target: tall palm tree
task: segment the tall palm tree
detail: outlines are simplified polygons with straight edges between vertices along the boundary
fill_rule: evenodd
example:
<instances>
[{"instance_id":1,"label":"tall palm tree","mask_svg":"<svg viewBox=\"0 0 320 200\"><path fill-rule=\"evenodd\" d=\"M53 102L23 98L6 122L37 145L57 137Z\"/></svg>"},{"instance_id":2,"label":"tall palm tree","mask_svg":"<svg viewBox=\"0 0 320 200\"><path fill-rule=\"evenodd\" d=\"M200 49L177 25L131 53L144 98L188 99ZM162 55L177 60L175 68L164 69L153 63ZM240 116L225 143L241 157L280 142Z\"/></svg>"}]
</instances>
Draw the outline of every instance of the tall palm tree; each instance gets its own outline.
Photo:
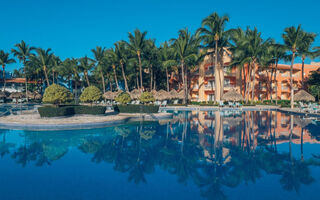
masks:
<instances>
[{"instance_id":1,"label":"tall palm tree","mask_svg":"<svg viewBox=\"0 0 320 200\"><path fill-rule=\"evenodd\" d=\"M207 17L202 21L202 28L198 29L202 36L201 37L205 46L211 55L212 60L214 57L214 67L213 72L215 79L215 101L220 101L221 98L223 94L223 81L221 84L221 71L223 67L218 65L218 64L222 62L218 62L218 53L219 55L218 48L219 42L223 36L227 33L224 31L226 23L227 22L229 21L229 17L226 15L220 17L217 12L213 13ZM223 56L219 58L223 60ZM214 51L211 50L214 49Z\"/></svg>"},{"instance_id":2,"label":"tall palm tree","mask_svg":"<svg viewBox=\"0 0 320 200\"><path fill-rule=\"evenodd\" d=\"M2 49L0 52L0 65L2 65L3 75L3 83L4 81L3 91L5 91L6 85L5 69L6 65L9 64L17 62L14 59L10 58L9 57L9 53L5 53Z\"/></svg>"},{"instance_id":3,"label":"tall palm tree","mask_svg":"<svg viewBox=\"0 0 320 200\"><path fill-rule=\"evenodd\" d=\"M52 63L53 53L49 52L52 50L50 48L46 50L39 48L36 49L37 54L38 54L36 58L40 66L41 66L44 73L47 84L47 86L50 86L50 84L48 76L48 68Z\"/></svg>"},{"instance_id":4,"label":"tall palm tree","mask_svg":"<svg viewBox=\"0 0 320 200\"><path fill-rule=\"evenodd\" d=\"M293 79L293 66L295 58L297 52L297 48L301 45L304 34L300 24L297 28L293 26L291 27L285 28L284 32L282 35L283 41L284 39L284 44L287 50L291 52L291 58L290 79L291 95L290 99L291 103L291 107L293 110L294 106L294 102L293 98L294 94Z\"/></svg>"},{"instance_id":5,"label":"tall palm tree","mask_svg":"<svg viewBox=\"0 0 320 200\"><path fill-rule=\"evenodd\" d=\"M302 73L302 79L301 84L302 82L302 88L304 88L304 71L305 59L308 57L313 57L314 53L311 49L311 48L316 36L316 34L314 33L303 32L303 38L301 43L297 48L298 56L301 56L302 64L302 70L301 75Z\"/></svg>"},{"instance_id":6,"label":"tall palm tree","mask_svg":"<svg viewBox=\"0 0 320 200\"><path fill-rule=\"evenodd\" d=\"M126 92L129 92L129 88L128 86L126 74L125 69L125 65L128 59L127 57L128 51L127 46L126 48L126 43L125 43L122 41L115 43L115 48L114 52L116 55L118 61L121 67L122 76L124 81L125 87Z\"/></svg>"},{"instance_id":7,"label":"tall palm tree","mask_svg":"<svg viewBox=\"0 0 320 200\"><path fill-rule=\"evenodd\" d=\"M94 60L86 56L81 58L80 59L80 68L83 72L88 88L90 86L89 75L90 72L94 66Z\"/></svg>"},{"instance_id":8,"label":"tall palm tree","mask_svg":"<svg viewBox=\"0 0 320 200\"><path fill-rule=\"evenodd\" d=\"M52 84L56 83L55 82L56 79L58 84L58 82L59 74L61 70L62 63L61 59L57 56L53 55L52 60L51 68L49 68L49 74L52 73Z\"/></svg>"},{"instance_id":9,"label":"tall palm tree","mask_svg":"<svg viewBox=\"0 0 320 200\"><path fill-rule=\"evenodd\" d=\"M94 55L95 61L97 63L97 67L96 65L98 71L99 71L101 77L102 83L103 93L105 93L105 80L103 70L104 72L105 62L105 56L104 58L105 52L105 48L104 48L97 46L96 49L92 49L91 51L92 51Z\"/></svg>"},{"instance_id":10,"label":"tall palm tree","mask_svg":"<svg viewBox=\"0 0 320 200\"><path fill-rule=\"evenodd\" d=\"M185 98L184 96L183 103L187 103L188 99L188 88L187 83L188 67L186 63L191 60L195 60L197 58L197 54L199 45L199 34L193 35L189 32L187 28L179 31L179 37L176 39L172 39L173 43L172 47L173 47L175 54L177 60L181 68L181 73L182 77L183 87Z\"/></svg>"},{"instance_id":11,"label":"tall palm tree","mask_svg":"<svg viewBox=\"0 0 320 200\"><path fill-rule=\"evenodd\" d=\"M170 46L169 46L168 42L165 42L161 45L160 50L160 58L161 66L165 69L166 77L166 81L167 91L169 92L170 89L169 84L169 74L168 72L170 67L176 65L176 61L174 59L173 48Z\"/></svg>"},{"instance_id":12,"label":"tall palm tree","mask_svg":"<svg viewBox=\"0 0 320 200\"><path fill-rule=\"evenodd\" d=\"M117 55L114 50L114 49L110 48L112 49L108 49L105 53L106 60L107 60L109 65L112 67L114 78L114 80L116 83L117 90L120 90L120 88L117 75L117 69L116 67L118 63L118 59Z\"/></svg>"},{"instance_id":13,"label":"tall palm tree","mask_svg":"<svg viewBox=\"0 0 320 200\"><path fill-rule=\"evenodd\" d=\"M28 89L27 87L28 85L27 83L28 79L26 71L26 62L28 58L32 53L32 51L36 48L28 45L22 40L21 43L15 44L16 49L13 49L11 50L14 55L14 56L18 58L20 62L22 62L24 70L25 80L25 88L26 98L28 102L28 97L27 93Z\"/></svg>"},{"instance_id":14,"label":"tall palm tree","mask_svg":"<svg viewBox=\"0 0 320 200\"><path fill-rule=\"evenodd\" d=\"M134 32L134 36L133 34L129 32L128 34L129 40L128 46L132 53L132 54L137 56L139 65L139 69L140 81L141 91L143 88L143 82L142 67L141 54L142 54L146 44L146 36L147 32L142 32L138 29L137 28Z\"/></svg>"}]
</instances>

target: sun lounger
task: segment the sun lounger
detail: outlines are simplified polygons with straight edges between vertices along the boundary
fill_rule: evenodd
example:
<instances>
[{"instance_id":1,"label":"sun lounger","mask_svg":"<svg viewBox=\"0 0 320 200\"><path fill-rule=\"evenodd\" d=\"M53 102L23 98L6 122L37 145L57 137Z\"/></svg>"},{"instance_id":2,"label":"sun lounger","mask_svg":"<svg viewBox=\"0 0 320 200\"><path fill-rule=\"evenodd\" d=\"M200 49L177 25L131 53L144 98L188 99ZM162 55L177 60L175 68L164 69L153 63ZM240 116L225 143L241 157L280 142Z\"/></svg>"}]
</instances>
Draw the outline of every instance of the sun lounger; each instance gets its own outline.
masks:
<instances>
[{"instance_id":1,"label":"sun lounger","mask_svg":"<svg viewBox=\"0 0 320 200\"><path fill-rule=\"evenodd\" d=\"M229 107L235 107L235 104L232 102L228 102Z\"/></svg>"},{"instance_id":2,"label":"sun lounger","mask_svg":"<svg viewBox=\"0 0 320 200\"><path fill-rule=\"evenodd\" d=\"M166 100L162 102L160 106L165 107L167 105L167 101Z\"/></svg>"},{"instance_id":3,"label":"sun lounger","mask_svg":"<svg viewBox=\"0 0 320 200\"><path fill-rule=\"evenodd\" d=\"M219 107L224 107L224 104L221 100L219 103Z\"/></svg>"}]
</instances>

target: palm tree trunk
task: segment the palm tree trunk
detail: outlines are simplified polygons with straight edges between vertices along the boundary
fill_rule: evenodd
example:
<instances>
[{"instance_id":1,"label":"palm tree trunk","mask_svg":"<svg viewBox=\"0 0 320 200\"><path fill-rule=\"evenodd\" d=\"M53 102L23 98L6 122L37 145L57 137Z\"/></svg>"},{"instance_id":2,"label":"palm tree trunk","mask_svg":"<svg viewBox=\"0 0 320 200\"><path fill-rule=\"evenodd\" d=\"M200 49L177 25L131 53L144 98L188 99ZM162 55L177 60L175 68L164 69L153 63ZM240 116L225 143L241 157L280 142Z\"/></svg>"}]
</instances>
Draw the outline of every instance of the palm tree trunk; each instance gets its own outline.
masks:
<instances>
[{"instance_id":1,"label":"palm tree trunk","mask_svg":"<svg viewBox=\"0 0 320 200\"><path fill-rule=\"evenodd\" d=\"M221 93L220 88L221 90L220 80L220 76L218 62L218 40L215 40L215 56L214 71L215 87L215 95L214 93L215 98L215 102L217 102L221 100L220 97L221 97Z\"/></svg>"},{"instance_id":2,"label":"palm tree trunk","mask_svg":"<svg viewBox=\"0 0 320 200\"><path fill-rule=\"evenodd\" d=\"M54 85L55 81L54 82L55 79L55 74L53 70L52 78L52 82Z\"/></svg>"},{"instance_id":3,"label":"palm tree trunk","mask_svg":"<svg viewBox=\"0 0 320 200\"><path fill-rule=\"evenodd\" d=\"M3 81L4 83L3 90L4 92L6 88L6 84L5 71L5 65L2 65L3 71Z\"/></svg>"},{"instance_id":4,"label":"palm tree trunk","mask_svg":"<svg viewBox=\"0 0 320 200\"><path fill-rule=\"evenodd\" d=\"M46 82L47 82L47 86L51 86L50 85L47 72L46 67L44 64L43 68L45 76Z\"/></svg>"},{"instance_id":5,"label":"palm tree trunk","mask_svg":"<svg viewBox=\"0 0 320 200\"><path fill-rule=\"evenodd\" d=\"M278 85L276 76L277 72L278 64L278 60L277 58L276 62L274 76L275 86L275 90L276 98L275 96L276 106L278 102L278 93L277 95L278 91Z\"/></svg>"},{"instance_id":6,"label":"palm tree trunk","mask_svg":"<svg viewBox=\"0 0 320 200\"><path fill-rule=\"evenodd\" d=\"M113 66L114 78L116 83L117 89L117 90L121 89L119 87L117 76L116 73L115 66Z\"/></svg>"},{"instance_id":7,"label":"palm tree trunk","mask_svg":"<svg viewBox=\"0 0 320 200\"><path fill-rule=\"evenodd\" d=\"M247 82L246 80L245 96L245 100L247 104L248 103L249 97L248 98L249 94L250 88L249 88L251 84L251 72L252 74L251 69L251 63L249 63L247 74L246 78Z\"/></svg>"},{"instance_id":8,"label":"palm tree trunk","mask_svg":"<svg viewBox=\"0 0 320 200\"><path fill-rule=\"evenodd\" d=\"M129 90L126 77L124 69L123 63L120 63L122 72L123 80L124 78L125 88L126 92L129 92Z\"/></svg>"},{"instance_id":9,"label":"palm tree trunk","mask_svg":"<svg viewBox=\"0 0 320 200\"><path fill-rule=\"evenodd\" d=\"M182 90L186 91L185 90L185 73L184 69L185 71L184 66L184 62L182 59L181 64L181 72L183 85ZM186 98L183 99L183 104L186 104Z\"/></svg>"},{"instance_id":10,"label":"palm tree trunk","mask_svg":"<svg viewBox=\"0 0 320 200\"><path fill-rule=\"evenodd\" d=\"M253 77L252 92L252 102L250 103L253 103L255 95L255 82L256 76L255 75L256 71L255 60L253 62Z\"/></svg>"},{"instance_id":11,"label":"palm tree trunk","mask_svg":"<svg viewBox=\"0 0 320 200\"><path fill-rule=\"evenodd\" d=\"M166 66L166 77L167 89L168 93L169 91L169 80L168 73L168 69Z\"/></svg>"},{"instance_id":12,"label":"palm tree trunk","mask_svg":"<svg viewBox=\"0 0 320 200\"><path fill-rule=\"evenodd\" d=\"M153 82L153 72L152 63L150 66L150 92L152 90Z\"/></svg>"},{"instance_id":13,"label":"palm tree trunk","mask_svg":"<svg viewBox=\"0 0 320 200\"><path fill-rule=\"evenodd\" d=\"M302 73L301 71L302 77L302 82L301 80L302 89L304 89L304 72L305 58L306 57L302 56Z\"/></svg>"},{"instance_id":14,"label":"palm tree trunk","mask_svg":"<svg viewBox=\"0 0 320 200\"><path fill-rule=\"evenodd\" d=\"M26 60L24 57L23 62L24 67L25 79L25 91L26 89L25 93L26 97L26 101L28 102L28 98L27 91L28 91L27 80L26 65Z\"/></svg>"},{"instance_id":15,"label":"palm tree trunk","mask_svg":"<svg viewBox=\"0 0 320 200\"><path fill-rule=\"evenodd\" d=\"M136 78L137 89L140 90L138 77L137 75Z\"/></svg>"},{"instance_id":16,"label":"palm tree trunk","mask_svg":"<svg viewBox=\"0 0 320 200\"><path fill-rule=\"evenodd\" d=\"M102 71L100 73L101 75L102 83L103 91L103 95L105 92L105 81L104 76Z\"/></svg>"},{"instance_id":17,"label":"palm tree trunk","mask_svg":"<svg viewBox=\"0 0 320 200\"><path fill-rule=\"evenodd\" d=\"M221 100L224 93L224 66L223 55L221 55L220 58L219 74L220 86L220 98Z\"/></svg>"},{"instance_id":18,"label":"palm tree trunk","mask_svg":"<svg viewBox=\"0 0 320 200\"><path fill-rule=\"evenodd\" d=\"M294 107L294 103L293 99L294 95L293 80L293 67L295 56L295 52L293 52L292 57L290 72L290 81L291 93L291 97L290 99L291 109L295 108Z\"/></svg>"},{"instance_id":19,"label":"palm tree trunk","mask_svg":"<svg viewBox=\"0 0 320 200\"><path fill-rule=\"evenodd\" d=\"M88 77L88 72L86 71L84 72L86 80L88 86L89 88L90 84Z\"/></svg>"},{"instance_id":20,"label":"palm tree trunk","mask_svg":"<svg viewBox=\"0 0 320 200\"><path fill-rule=\"evenodd\" d=\"M141 61L140 52L138 52L138 57L139 67L140 81L141 90L143 90L143 85L142 70L142 65Z\"/></svg>"},{"instance_id":21,"label":"palm tree trunk","mask_svg":"<svg viewBox=\"0 0 320 200\"><path fill-rule=\"evenodd\" d=\"M188 103L188 93L189 95L188 88L188 68L189 67L185 66L185 75L184 73L185 77L185 89L184 87L185 93L185 102Z\"/></svg>"}]
</instances>

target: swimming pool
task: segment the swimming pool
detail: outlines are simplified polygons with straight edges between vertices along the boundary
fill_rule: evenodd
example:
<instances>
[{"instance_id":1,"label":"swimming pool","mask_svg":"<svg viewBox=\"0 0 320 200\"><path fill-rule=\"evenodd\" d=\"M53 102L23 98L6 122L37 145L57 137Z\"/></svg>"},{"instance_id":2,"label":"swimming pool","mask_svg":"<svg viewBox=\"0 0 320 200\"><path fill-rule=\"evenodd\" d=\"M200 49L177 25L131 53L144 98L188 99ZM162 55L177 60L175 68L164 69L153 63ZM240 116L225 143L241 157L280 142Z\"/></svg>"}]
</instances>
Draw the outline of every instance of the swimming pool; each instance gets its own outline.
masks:
<instances>
[{"instance_id":1,"label":"swimming pool","mask_svg":"<svg viewBox=\"0 0 320 200\"><path fill-rule=\"evenodd\" d=\"M202 111L174 112L174 119L155 122L132 122L128 124L97 129L65 131L38 131L0 130L0 199L142 199L282 199L319 199L318 191L320 187L320 123L314 120L273 111L228 111L224 112Z\"/></svg>"}]
</instances>

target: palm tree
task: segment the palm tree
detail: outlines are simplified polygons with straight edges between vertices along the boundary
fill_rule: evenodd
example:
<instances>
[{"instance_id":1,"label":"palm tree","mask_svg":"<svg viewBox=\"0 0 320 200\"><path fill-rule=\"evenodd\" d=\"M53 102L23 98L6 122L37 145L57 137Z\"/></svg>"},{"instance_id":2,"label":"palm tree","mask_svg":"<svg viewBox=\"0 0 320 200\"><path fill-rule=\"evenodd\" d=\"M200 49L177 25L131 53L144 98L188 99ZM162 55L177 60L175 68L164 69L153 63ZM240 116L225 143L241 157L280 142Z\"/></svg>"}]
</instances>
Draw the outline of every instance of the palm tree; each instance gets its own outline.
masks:
<instances>
[{"instance_id":1,"label":"palm tree","mask_svg":"<svg viewBox=\"0 0 320 200\"><path fill-rule=\"evenodd\" d=\"M146 39L145 39L147 32L142 32L138 29L137 28L134 32L134 36L133 34L129 32L128 34L129 40L128 46L132 53L132 54L137 56L138 60L139 66L140 82L141 90L143 90L143 80L142 69L141 54L142 54L146 44Z\"/></svg>"},{"instance_id":2,"label":"palm tree","mask_svg":"<svg viewBox=\"0 0 320 200\"><path fill-rule=\"evenodd\" d=\"M219 66L218 64L218 57L219 51L218 49L219 43L221 39L227 33L224 31L226 23L227 22L229 21L229 17L226 15L220 17L217 12L213 13L207 17L202 21L202 28L198 29L198 30L202 35L201 37L206 48L209 52L211 55L212 60L214 57L214 72L213 72L215 79L215 101L220 101L221 98L223 94L223 82L221 82L221 81L223 77L221 77L221 73L223 66ZM220 56L221 61L219 63L223 63L223 54L222 57ZM214 48L214 51L210 50Z\"/></svg>"},{"instance_id":3,"label":"palm tree","mask_svg":"<svg viewBox=\"0 0 320 200\"><path fill-rule=\"evenodd\" d=\"M297 52L297 48L301 45L303 37L303 29L302 31L301 26L300 24L297 28L292 26L292 27L285 28L284 32L282 35L283 41L284 39L284 44L287 50L291 52L291 60L290 77L291 97L290 96L291 104L291 105L292 110L294 106L294 102L293 98L294 94L293 79L292 75L293 73L293 66L295 58Z\"/></svg>"},{"instance_id":4,"label":"palm tree","mask_svg":"<svg viewBox=\"0 0 320 200\"><path fill-rule=\"evenodd\" d=\"M48 74L47 70L48 68L52 63L53 53L49 52L52 50L50 48L46 50L39 48L35 50L37 51L38 56L37 54L36 60L37 60L39 65L42 67L45 77L47 84L48 87L50 85L49 81Z\"/></svg>"},{"instance_id":5,"label":"palm tree","mask_svg":"<svg viewBox=\"0 0 320 200\"><path fill-rule=\"evenodd\" d=\"M161 66L165 69L166 77L166 81L167 91L169 92L170 89L169 84L169 77L168 68L172 67L172 66L176 65L176 61L174 59L173 48L170 46L169 46L168 42L165 42L161 45L160 50L160 58Z\"/></svg>"},{"instance_id":6,"label":"palm tree","mask_svg":"<svg viewBox=\"0 0 320 200\"><path fill-rule=\"evenodd\" d=\"M59 74L62 64L62 63L61 59L57 56L53 55L52 58L52 65L50 69L49 68L49 73L52 73L52 81L53 85L55 83L55 79L57 79L57 84L58 82L58 78Z\"/></svg>"},{"instance_id":7,"label":"palm tree","mask_svg":"<svg viewBox=\"0 0 320 200\"><path fill-rule=\"evenodd\" d=\"M125 74L125 69L124 65L126 64L127 60L128 48L127 50L126 43L122 41L119 42L115 43L115 48L114 53L115 53L119 63L121 67L122 76L124 80L125 88L126 92L129 92L129 89L127 81L126 72Z\"/></svg>"},{"instance_id":8,"label":"palm tree","mask_svg":"<svg viewBox=\"0 0 320 200\"><path fill-rule=\"evenodd\" d=\"M2 65L3 75L3 80L4 84L3 91L5 91L6 85L5 69L5 67L8 63L9 64L17 62L14 59L10 58L9 57L9 53L5 53L2 49L0 52L0 65Z\"/></svg>"},{"instance_id":9,"label":"palm tree","mask_svg":"<svg viewBox=\"0 0 320 200\"><path fill-rule=\"evenodd\" d=\"M315 54L313 53L315 52L311 51L311 48L316 36L316 34L314 33L303 32L303 38L301 43L297 48L298 56L301 56L302 62L302 70L301 75L302 73L302 79L301 84L302 82L302 88L304 88L304 70L305 60L307 57L311 57Z\"/></svg>"},{"instance_id":10,"label":"palm tree","mask_svg":"<svg viewBox=\"0 0 320 200\"><path fill-rule=\"evenodd\" d=\"M91 51L93 52L95 59L96 64L97 62L97 69L100 74L102 82L103 93L105 93L105 80L103 70L104 72L105 62L105 56L104 58L105 53L105 49L101 47L97 46L96 49L92 49Z\"/></svg>"},{"instance_id":11,"label":"palm tree","mask_svg":"<svg viewBox=\"0 0 320 200\"><path fill-rule=\"evenodd\" d=\"M32 53L32 52L35 48L26 44L22 39L21 43L15 44L16 49L13 49L11 50L14 55L14 56L18 58L21 63L22 61L23 67L24 65L25 82L26 98L28 102L28 98L27 92L28 90L27 85L28 87L27 82L28 80L26 70L26 63L27 59Z\"/></svg>"},{"instance_id":12,"label":"palm tree","mask_svg":"<svg viewBox=\"0 0 320 200\"><path fill-rule=\"evenodd\" d=\"M86 79L87 84L88 88L90 86L89 75L88 75L93 67L94 65L94 60L86 56L81 58L80 59L80 69L83 71L85 79Z\"/></svg>"},{"instance_id":13,"label":"palm tree","mask_svg":"<svg viewBox=\"0 0 320 200\"><path fill-rule=\"evenodd\" d=\"M120 89L117 76L116 70L116 66L118 62L118 58L116 53L115 53L114 49L110 48L112 49L107 50L105 53L106 60L107 60L109 65L111 65L114 75L114 79L116 83L117 89L117 90L121 90Z\"/></svg>"}]
</instances>

